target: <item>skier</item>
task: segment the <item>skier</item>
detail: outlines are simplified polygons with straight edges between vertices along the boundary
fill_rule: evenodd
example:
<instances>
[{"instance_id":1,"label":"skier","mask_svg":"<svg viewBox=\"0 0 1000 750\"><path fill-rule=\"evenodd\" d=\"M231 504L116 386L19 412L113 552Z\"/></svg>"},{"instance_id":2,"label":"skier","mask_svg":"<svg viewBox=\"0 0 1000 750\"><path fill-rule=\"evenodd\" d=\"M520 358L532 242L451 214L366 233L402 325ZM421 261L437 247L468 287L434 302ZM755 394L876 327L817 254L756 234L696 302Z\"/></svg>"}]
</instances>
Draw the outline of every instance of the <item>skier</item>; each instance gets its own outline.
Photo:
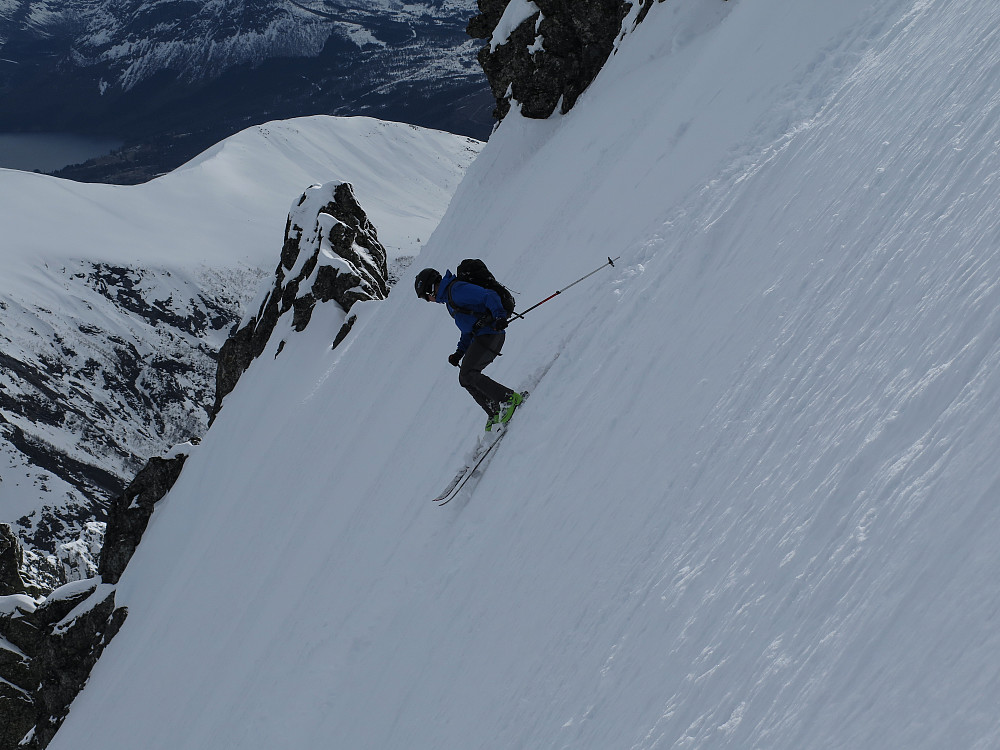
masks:
<instances>
[{"instance_id":1,"label":"skier","mask_svg":"<svg viewBox=\"0 0 1000 750\"><path fill-rule=\"evenodd\" d=\"M456 351L448 357L449 363L459 368L459 384L468 391L488 416L486 431L491 431L493 426L509 421L514 411L523 400L523 395L491 379L482 372L499 354L505 339L505 329L508 323L508 314L497 292L456 278L449 269L443 276L433 268L426 268L418 273L415 280L415 290L418 297L427 301L445 304L461 333Z\"/></svg>"}]
</instances>

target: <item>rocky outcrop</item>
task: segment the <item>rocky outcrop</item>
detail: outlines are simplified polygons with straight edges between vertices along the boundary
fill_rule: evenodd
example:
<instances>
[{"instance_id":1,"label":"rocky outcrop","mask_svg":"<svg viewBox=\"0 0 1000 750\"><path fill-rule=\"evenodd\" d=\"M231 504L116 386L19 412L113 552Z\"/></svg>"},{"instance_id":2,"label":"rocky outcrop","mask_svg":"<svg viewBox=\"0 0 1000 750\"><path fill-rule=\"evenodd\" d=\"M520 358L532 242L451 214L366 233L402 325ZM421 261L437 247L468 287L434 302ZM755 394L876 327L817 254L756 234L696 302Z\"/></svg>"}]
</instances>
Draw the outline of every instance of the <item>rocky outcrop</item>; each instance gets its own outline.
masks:
<instances>
[{"instance_id":1,"label":"rocky outcrop","mask_svg":"<svg viewBox=\"0 0 1000 750\"><path fill-rule=\"evenodd\" d=\"M253 317L232 334L220 350L216 382L216 399L213 416L218 412L225 396L232 391L243 372L263 353L280 318L290 313L290 328L300 332L308 325L317 303L335 302L346 315L357 301L386 298L389 290L386 251L379 241L376 230L359 204L349 183L331 183L315 185L306 190L289 213L279 265L276 270L274 283ZM354 316L347 316L333 340L334 347L346 336L354 322Z\"/></svg>"},{"instance_id":2,"label":"rocky outcrop","mask_svg":"<svg viewBox=\"0 0 1000 750\"><path fill-rule=\"evenodd\" d=\"M111 506L98 568L101 579L107 583L117 583L134 553L153 513L155 503L162 499L177 480L187 456L182 454L170 458L153 457L138 474L126 490L114 500Z\"/></svg>"},{"instance_id":3,"label":"rocky outcrop","mask_svg":"<svg viewBox=\"0 0 1000 750\"><path fill-rule=\"evenodd\" d=\"M622 22L631 11L636 11L636 23L644 18L655 0L478 0L480 13L470 21L467 31L472 38L489 39L489 44L480 50L478 57L497 102L494 114L497 120L503 120L515 100L523 115L530 118L544 119L550 116L558 106L562 114L567 113L596 76L612 52L622 29Z\"/></svg>"},{"instance_id":4,"label":"rocky outcrop","mask_svg":"<svg viewBox=\"0 0 1000 750\"><path fill-rule=\"evenodd\" d=\"M108 643L121 627L127 612L115 604L114 588L95 579L68 584L55 591L40 604L26 595L0 596L0 749L26 748L36 750L46 746L68 713L70 704L85 684L92 668Z\"/></svg>"},{"instance_id":5,"label":"rocky outcrop","mask_svg":"<svg viewBox=\"0 0 1000 750\"><path fill-rule=\"evenodd\" d=\"M115 587L139 543L157 502L165 496L178 477L187 455L175 449L169 458L152 458L123 493L112 501L98 569L101 576L61 586L44 599L29 595L19 573L22 556L19 543L7 526L0 526L0 750L27 748L38 750L45 747L63 722L76 695L83 689L98 658L124 622L128 610L115 605Z\"/></svg>"},{"instance_id":6,"label":"rocky outcrop","mask_svg":"<svg viewBox=\"0 0 1000 750\"><path fill-rule=\"evenodd\" d=\"M0 596L8 596L14 594L25 594L27 589L21 575L20 571L23 564L23 553L16 537L7 524L0 524Z\"/></svg>"}]
</instances>

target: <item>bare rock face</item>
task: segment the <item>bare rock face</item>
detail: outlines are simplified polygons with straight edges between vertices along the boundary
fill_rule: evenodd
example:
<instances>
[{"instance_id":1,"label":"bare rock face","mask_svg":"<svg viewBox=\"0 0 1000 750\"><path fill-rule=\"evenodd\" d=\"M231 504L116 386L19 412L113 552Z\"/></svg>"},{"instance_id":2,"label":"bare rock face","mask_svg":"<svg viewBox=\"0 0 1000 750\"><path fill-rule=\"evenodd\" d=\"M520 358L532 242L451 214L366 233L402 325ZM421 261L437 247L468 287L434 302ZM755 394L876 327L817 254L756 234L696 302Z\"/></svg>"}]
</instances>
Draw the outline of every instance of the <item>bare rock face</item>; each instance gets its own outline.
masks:
<instances>
[{"instance_id":1,"label":"bare rock face","mask_svg":"<svg viewBox=\"0 0 1000 750\"><path fill-rule=\"evenodd\" d=\"M334 301L346 315L357 301L387 298L389 290L386 251L378 240L377 232L358 202L350 183L331 182L323 185L315 185L306 190L289 213L281 255L273 286L252 318L232 334L220 350L216 382L216 401L212 417L217 413L225 396L232 391L241 375L265 349L280 318L288 313L292 315L291 326L295 331L302 332L311 319L316 304ZM334 347L341 342L350 330L355 318L348 315L333 342Z\"/></svg>"},{"instance_id":2,"label":"bare rock face","mask_svg":"<svg viewBox=\"0 0 1000 750\"><path fill-rule=\"evenodd\" d=\"M97 571L105 583L117 583L134 553L148 524L156 502L163 498L176 481L186 459L186 455L179 455L173 458L151 458L122 494L116 497L112 503Z\"/></svg>"},{"instance_id":3,"label":"bare rock face","mask_svg":"<svg viewBox=\"0 0 1000 750\"><path fill-rule=\"evenodd\" d=\"M47 745L63 722L76 695L83 689L94 665L127 616L127 610L115 604L115 586L140 542L156 503L165 496L178 477L187 455L178 452L171 458L152 458L123 493L113 500L98 569L102 576L66 584L42 598L27 590L19 574L23 551L9 527L0 526L0 750L23 748L39 750Z\"/></svg>"},{"instance_id":4,"label":"bare rock face","mask_svg":"<svg viewBox=\"0 0 1000 750\"><path fill-rule=\"evenodd\" d=\"M48 744L68 713L71 702L85 685L92 668L108 643L120 628L127 614L126 609L116 607L114 587L102 583L98 578L70 583L56 590L41 602L25 595L0 596L0 748L24 748L38 750Z\"/></svg>"},{"instance_id":5,"label":"bare rock face","mask_svg":"<svg viewBox=\"0 0 1000 750\"><path fill-rule=\"evenodd\" d=\"M9 525L0 524L0 596L6 596L26 593L27 589L20 573L23 562L23 552L17 539Z\"/></svg>"},{"instance_id":6,"label":"bare rock face","mask_svg":"<svg viewBox=\"0 0 1000 750\"><path fill-rule=\"evenodd\" d=\"M558 106L562 114L569 112L581 94L594 79L612 52L616 41L622 30L622 22L634 6L638 6L637 24L645 17L654 0L478 0L480 13L470 21L466 32L473 38L489 40L489 44L479 51L478 59L486 74L497 103L494 115L500 121L508 113L513 100L517 102L523 116L545 120Z\"/></svg>"}]
</instances>

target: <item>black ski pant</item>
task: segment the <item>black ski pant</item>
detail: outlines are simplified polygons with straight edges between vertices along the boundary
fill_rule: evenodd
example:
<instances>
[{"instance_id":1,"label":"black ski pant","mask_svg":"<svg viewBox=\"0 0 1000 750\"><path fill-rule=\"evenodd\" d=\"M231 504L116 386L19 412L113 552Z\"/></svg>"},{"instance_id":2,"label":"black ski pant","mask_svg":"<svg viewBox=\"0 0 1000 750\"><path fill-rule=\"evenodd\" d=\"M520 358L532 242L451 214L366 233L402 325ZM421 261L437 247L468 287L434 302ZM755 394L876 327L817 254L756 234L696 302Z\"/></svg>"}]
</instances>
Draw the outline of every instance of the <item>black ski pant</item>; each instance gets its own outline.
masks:
<instances>
[{"instance_id":1,"label":"black ski pant","mask_svg":"<svg viewBox=\"0 0 1000 750\"><path fill-rule=\"evenodd\" d=\"M499 413L501 403L509 399L513 394L512 390L483 374L482 370L491 363L499 355L505 339L505 333L480 335L474 338L462 361L459 373L459 384L468 391L489 417Z\"/></svg>"}]
</instances>

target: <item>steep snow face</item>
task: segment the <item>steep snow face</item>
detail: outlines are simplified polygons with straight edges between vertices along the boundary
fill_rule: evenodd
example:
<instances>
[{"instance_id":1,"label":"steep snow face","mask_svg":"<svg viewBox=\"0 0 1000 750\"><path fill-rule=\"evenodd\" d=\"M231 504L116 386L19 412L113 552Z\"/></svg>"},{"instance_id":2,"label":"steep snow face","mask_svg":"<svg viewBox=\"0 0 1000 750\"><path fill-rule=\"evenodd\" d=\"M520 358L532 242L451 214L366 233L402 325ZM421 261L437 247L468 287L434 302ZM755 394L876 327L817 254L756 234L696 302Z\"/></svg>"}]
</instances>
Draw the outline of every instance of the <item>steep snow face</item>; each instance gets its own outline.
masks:
<instances>
[{"instance_id":1,"label":"steep snow face","mask_svg":"<svg viewBox=\"0 0 1000 750\"><path fill-rule=\"evenodd\" d=\"M429 504L481 431L481 417L445 362L458 336L443 310L404 293L362 306L352 336L333 353L319 318L273 362L267 352L247 373L158 511L118 590L131 612L51 746L55 748L358 747L898 748L991 747L1000 743L997 644L1000 408L1000 111L1000 6L991 0L841 1L763 0L656 4L568 116L536 124L509 116L469 172L419 264L453 268L461 256L481 256L520 296L522 309L616 254L620 262L513 324L493 377L533 391L491 462L463 495L442 509Z\"/></svg>"},{"instance_id":2,"label":"steep snow face","mask_svg":"<svg viewBox=\"0 0 1000 750\"><path fill-rule=\"evenodd\" d=\"M405 266L432 231L480 143L449 134L363 118L316 117L262 125L233 136L170 175L140 186L122 187L82 184L21 172L1 169L4 277L0 284L0 521L14 523L29 549L77 561L76 548L90 549L88 521L103 521L106 500L122 489L149 457L204 431L215 396L215 355L263 276L277 266L288 208L309 184L334 179L350 181L379 231L394 267ZM86 573L90 564L71 566L70 576ZM60 553L60 543L75 543Z\"/></svg>"}]
</instances>

